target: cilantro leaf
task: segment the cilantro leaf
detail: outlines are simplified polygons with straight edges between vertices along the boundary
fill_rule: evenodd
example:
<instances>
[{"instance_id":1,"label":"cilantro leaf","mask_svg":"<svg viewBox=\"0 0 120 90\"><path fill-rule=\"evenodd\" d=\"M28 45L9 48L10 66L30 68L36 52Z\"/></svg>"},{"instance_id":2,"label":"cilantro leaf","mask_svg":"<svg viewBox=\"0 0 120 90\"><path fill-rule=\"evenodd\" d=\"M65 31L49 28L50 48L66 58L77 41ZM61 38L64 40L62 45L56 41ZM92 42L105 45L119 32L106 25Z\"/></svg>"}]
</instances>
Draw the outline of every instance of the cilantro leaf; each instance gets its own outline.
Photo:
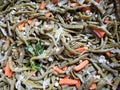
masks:
<instances>
[{"instance_id":1,"label":"cilantro leaf","mask_svg":"<svg viewBox=\"0 0 120 90\"><path fill-rule=\"evenodd\" d=\"M31 62L31 64L29 59L28 62L26 65L26 67L30 67L34 70L39 71L41 68L41 66L37 63L34 61Z\"/></svg>"},{"instance_id":2,"label":"cilantro leaf","mask_svg":"<svg viewBox=\"0 0 120 90\"><path fill-rule=\"evenodd\" d=\"M38 63L37 64L34 60L31 64L32 69L35 70L39 71L41 68L41 67Z\"/></svg>"},{"instance_id":3,"label":"cilantro leaf","mask_svg":"<svg viewBox=\"0 0 120 90\"><path fill-rule=\"evenodd\" d=\"M30 45L28 45L28 50L31 54L35 55L33 47Z\"/></svg>"},{"instance_id":4,"label":"cilantro leaf","mask_svg":"<svg viewBox=\"0 0 120 90\"><path fill-rule=\"evenodd\" d=\"M35 48L33 48L32 44L31 46L29 41L28 43L28 51L33 55L37 56L43 53L43 49L44 50L41 44L41 40L40 42L39 40L35 46ZM34 61L30 62L30 60L27 61L29 62L25 65L28 67L30 67L34 70L39 71L41 68L41 66L37 63Z\"/></svg>"},{"instance_id":5,"label":"cilantro leaf","mask_svg":"<svg viewBox=\"0 0 120 90\"><path fill-rule=\"evenodd\" d=\"M43 48L41 44L41 40L40 42L39 40L35 46L36 50L35 49L35 53L37 56L43 53Z\"/></svg>"},{"instance_id":6,"label":"cilantro leaf","mask_svg":"<svg viewBox=\"0 0 120 90\"><path fill-rule=\"evenodd\" d=\"M43 53L43 49L44 50L41 44L41 40L40 42L39 40L35 46L35 50L32 46L32 44L31 46L29 42L28 45L29 43L28 47L28 51L32 54L37 56Z\"/></svg>"},{"instance_id":7,"label":"cilantro leaf","mask_svg":"<svg viewBox=\"0 0 120 90\"><path fill-rule=\"evenodd\" d=\"M29 59L27 63L26 62L26 67L30 67L31 64Z\"/></svg>"}]
</instances>

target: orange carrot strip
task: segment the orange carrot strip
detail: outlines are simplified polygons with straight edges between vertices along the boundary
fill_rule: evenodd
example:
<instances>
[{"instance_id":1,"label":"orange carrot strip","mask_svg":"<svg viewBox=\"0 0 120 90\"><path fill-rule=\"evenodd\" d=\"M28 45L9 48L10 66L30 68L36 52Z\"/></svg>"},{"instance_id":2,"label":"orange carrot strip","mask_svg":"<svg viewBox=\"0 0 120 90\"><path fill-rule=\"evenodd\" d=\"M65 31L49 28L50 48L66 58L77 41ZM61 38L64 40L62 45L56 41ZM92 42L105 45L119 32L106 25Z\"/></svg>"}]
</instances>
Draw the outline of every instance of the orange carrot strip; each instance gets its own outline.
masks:
<instances>
[{"instance_id":1,"label":"orange carrot strip","mask_svg":"<svg viewBox=\"0 0 120 90\"><path fill-rule=\"evenodd\" d=\"M103 22L106 24L111 24L113 22L107 19Z\"/></svg>"},{"instance_id":2,"label":"orange carrot strip","mask_svg":"<svg viewBox=\"0 0 120 90\"><path fill-rule=\"evenodd\" d=\"M80 89L81 85L81 84L80 80L76 80L79 82L76 84L76 88L79 89Z\"/></svg>"},{"instance_id":3,"label":"orange carrot strip","mask_svg":"<svg viewBox=\"0 0 120 90\"><path fill-rule=\"evenodd\" d=\"M95 90L97 87L96 83L94 83L90 86L90 90Z\"/></svg>"},{"instance_id":4,"label":"orange carrot strip","mask_svg":"<svg viewBox=\"0 0 120 90\"><path fill-rule=\"evenodd\" d=\"M66 66L61 69L64 71L65 71L69 68Z\"/></svg>"},{"instance_id":5,"label":"orange carrot strip","mask_svg":"<svg viewBox=\"0 0 120 90\"><path fill-rule=\"evenodd\" d=\"M18 27L18 28L21 32L25 24L25 22L21 22L19 26Z\"/></svg>"},{"instance_id":6,"label":"orange carrot strip","mask_svg":"<svg viewBox=\"0 0 120 90\"><path fill-rule=\"evenodd\" d=\"M53 0L53 3L56 4L60 1L58 0Z\"/></svg>"},{"instance_id":7,"label":"orange carrot strip","mask_svg":"<svg viewBox=\"0 0 120 90\"><path fill-rule=\"evenodd\" d=\"M102 0L94 0L98 3Z\"/></svg>"},{"instance_id":8,"label":"orange carrot strip","mask_svg":"<svg viewBox=\"0 0 120 90\"><path fill-rule=\"evenodd\" d=\"M78 65L73 68L74 71L78 71L82 69L86 66L87 66L89 62L90 61L86 60L82 62Z\"/></svg>"},{"instance_id":9,"label":"orange carrot strip","mask_svg":"<svg viewBox=\"0 0 120 90\"><path fill-rule=\"evenodd\" d=\"M10 68L9 63L7 60L6 65L3 70L5 71L5 75L10 78L13 76L13 73Z\"/></svg>"},{"instance_id":10,"label":"orange carrot strip","mask_svg":"<svg viewBox=\"0 0 120 90\"><path fill-rule=\"evenodd\" d=\"M34 20L37 22L38 22L38 19L33 19L29 19L27 23L30 25L33 21Z\"/></svg>"},{"instance_id":11,"label":"orange carrot strip","mask_svg":"<svg viewBox=\"0 0 120 90\"><path fill-rule=\"evenodd\" d=\"M93 31L97 34L99 38L103 38L105 34L105 33L102 29L98 28L94 28Z\"/></svg>"},{"instance_id":12,"label":"orange carrot strip","mask_svg":"<svg viewBox=\"0 0 120 90\"><path fill-rule=\"evenodd\" d=\"M92 12L92 8L90 7L83 7L82 9L82 13L83 12L89 11Z\"/></svg>"},{"instance_id":13,"label":"orange carrot strip","mask_svg":"<svg viewBox=\"0 0 120 90\"><path fill-rule=\"evenodd\" d=\"M63 78L65 79L69 79L71 77L68 75Z\"/></svg>"},{"instance_id":14,"label":"orange carrot strip","mask_svg":"<svg viewBox=\"0 0 120 90\"><path fill-rule=\"evenodd\" d=\"M111 56L111 52L109 51L105 53L109 58Z\"/></svg>"},{"instance_id":15,"label":"orange carrot strip","mask_svg":"<svg viewBox=\"0 0 120 90\"><path fill-rule=\"evenodd\" d=\"M76 6L80 6L80 4L78 3L71 3L71 6L75 7Z\"/></svg>"},{"instance_id":16,"label":"orange carrot strip","mask_svg":"<svg viewBox=\"0 0 120 90\"><path fill-rule=\"evenodd\" d=\"M33 21L33 19L29 19L28 22L28 24L31 24Z\"/></svg>"},{"instance_id":17,"label":"orange carrot strip","mask_svg":"<svg viewBox=\"0 0 120 90\"><path fill-rule=\"evenodd\" d=\"M59 84L62 85L75 85L79 82L77 80L71 79L61 79L60 81L59 79Z\"/></svg>"},{"instance_id":18,"label":"orange carrot strip","mask_svg":"<svg viewBox=\"0 0 120 90\"><path fill-rule=\"evenodd\" d=\"M70 55L74 55L74 53L73 52L69 52Z\"/></svg>"},{"instance_id":19,"label":"orange carrot strip","mask_svg":"<svg viewBox=\"0 0 120 90\"><path fill-rule=\"evenodd\" d=\"M52 69L58 73L62 73L64 71L57 66L53 66L52 68L54 68Z\"/></svg>"},{"instance_id":20,"label":"orange carrot strip","mask_svg":"<svg viewBox=\"0 0 120 90\"><path fill-rule=\"evenodd\" d=\"M80 53L82 53L88 50L88 47L84 46L84 47L77 48L76 51ZM75 54L73 52L69 52L70 56L71 55Z\"/></svg>"},{"instance_id":21,"label":"orange carrot strip","mask_svg":"<svg viewBox=\"0 0 120 90\"><path fill-rule=\"evenodd\" d=\"M42 10L44 10L46 6L46 4L43 0L42 2L39 9Z\"/></svg>"},{"instance_id":22,"label":"orange carrot strip","mask_svg":"<svg viewBox=\"0 0 120 90\"><path fill-rule=\"evenodd\" d=\"M78 52L81 53L86 51L87 49L88 51L88 47L84 46L86 47L81 47L75 50Z\"/></svg>"},{"instance_id":23,"label":"orange carrot strip","mask_svg":"<svg viewBox=\"0 0 120 90\"><path fill-rule=\"evenodd\" d=\"M85 5L87 4L82 4L83 7L87 6Z\"/></svg>"},{"instance_id":24,"label":"orange carrot strip","mask_svg":"<svg viewBox=\"0 0 120 90\"><path fill-rule=\"evenodd\" d=\"M44 15L48 18L49 18L53 16L51 12L49 12Z\"/></svg>"}]
</instances>

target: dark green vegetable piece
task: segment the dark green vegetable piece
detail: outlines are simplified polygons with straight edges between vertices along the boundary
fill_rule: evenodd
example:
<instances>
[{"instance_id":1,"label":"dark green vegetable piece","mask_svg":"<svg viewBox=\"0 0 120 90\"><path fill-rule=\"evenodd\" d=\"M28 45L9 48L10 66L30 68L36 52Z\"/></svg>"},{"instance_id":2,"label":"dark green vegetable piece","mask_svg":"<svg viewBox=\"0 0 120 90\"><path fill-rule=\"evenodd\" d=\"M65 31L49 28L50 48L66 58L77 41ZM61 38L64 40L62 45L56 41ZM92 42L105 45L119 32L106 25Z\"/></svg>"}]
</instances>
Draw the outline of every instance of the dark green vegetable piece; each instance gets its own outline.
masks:
<instances>
[{"instance_id":1,"label":"dark green vegetable piece","mask_svg":"<svg viewBox=\"0 0 120 90\"><path fill-rule=\"evenodd\" d=\"M28 51L33 55L37 56L43 53L43 48L41 44L41 40L40 42L39 40L35 46L35 50L30 44L30 42L28 46Z\"/></svg>"},{"instance_id":2,"label":"dark green vegetable piece","mask_svg":"<svg viewBox=\"0 0 120 90\"><path fill-rule=\"evenodd\" d=\"M41 44L41 40L40 42L39 40L35 46L35 48L33 48L32 44L31 46L29 41L28 43L28 51L33 55L38 56L43 53L43 48ZM28 62L26 65L28 67L30 67L34 70L39 71L41 67L40 66L39 64L34 61L31 62L31 64L29 59Z\"/></svg>"},{"instance_id":3,"label":"dark green vegetable piece","mask_svg":"<svg viewBox=\"0 0 120 90\"><path fill-rule=\"evenodd\" d=\"M28 50L31 54L35 55L33 47L30 45L28 45Z\"/></svg>"},{"instance_id":4,"label":"dark green vegetable piece","mask_svg":"<svg viewBox=\"0 0 120 90\"><path fill-rule=\"evenodd\" d=\"M27 64L26 62L26 67L30 67L30 60L28 60Z\"/></svg>"},{"instance_id":5,"label":"dark green vegetable piece","mask_svg":"<svg viewBox=\"0 0 120 90\"><path fill-rule=\"evenodd\" d=\"M42 68L41 67L38 63L37 64L34 60L31 64L32 69L38 71Z\"/></svg>"},{"instance_id":6,"label":"dark green vegetable piece","mask_svg":"<svg viewBox=\"0 0 120 90\"><path fill-rule=\"evenodd\" d=\"M38 71L42 68L41 67L37 62L33 61L32 60L31 64L29 59L28 62L26 65L28 67L30 67L34 70Z\"/></svg>"},{"instance_id":7,"label":"dark green vegetable piece","mask_svg":"<svg viewBox=\"0 0 120 90\"><path fill-rule=\"evenodd\" d=\"M35 47L36 48L35 53L37 56L43 53L43 48L41 44L41 40L40 42L39 40Z\"/></svg>"}]
</instances>

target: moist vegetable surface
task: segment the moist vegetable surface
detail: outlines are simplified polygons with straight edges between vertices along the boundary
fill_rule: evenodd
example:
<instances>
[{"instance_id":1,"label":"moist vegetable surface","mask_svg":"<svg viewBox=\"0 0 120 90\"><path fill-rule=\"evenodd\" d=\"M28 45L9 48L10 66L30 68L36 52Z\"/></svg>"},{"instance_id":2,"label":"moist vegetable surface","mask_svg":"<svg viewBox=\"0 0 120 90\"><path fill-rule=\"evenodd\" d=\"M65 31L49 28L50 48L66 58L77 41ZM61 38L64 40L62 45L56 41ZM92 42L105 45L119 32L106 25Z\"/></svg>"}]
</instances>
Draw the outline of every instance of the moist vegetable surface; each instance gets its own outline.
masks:
<instances>
[{"instance_id":1,"label":"moist vegetable surface","mask_svg":"<svg viewBox=\"0 0 120 90\"><path fill-rule=\"evenodd\" d=\"M117 90L120 80L120 0L0 0L0 90Z\"/></svg>"}]
</instances>

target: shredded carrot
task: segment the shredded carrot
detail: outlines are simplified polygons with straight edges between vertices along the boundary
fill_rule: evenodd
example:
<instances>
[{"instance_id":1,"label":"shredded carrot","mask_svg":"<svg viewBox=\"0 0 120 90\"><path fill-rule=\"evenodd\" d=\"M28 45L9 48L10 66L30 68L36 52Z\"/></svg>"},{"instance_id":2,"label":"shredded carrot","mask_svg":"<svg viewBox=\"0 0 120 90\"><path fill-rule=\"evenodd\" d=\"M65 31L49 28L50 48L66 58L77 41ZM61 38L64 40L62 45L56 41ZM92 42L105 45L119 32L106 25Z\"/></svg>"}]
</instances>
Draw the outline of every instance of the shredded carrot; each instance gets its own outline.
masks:
<instances>
[{"instance_id":1,"label":"shredded carrot","mask_svg":"<svg viewBox=\"0 0 120 90\"><path fill-rule=\"evenodd\" d=\"M76 49L77 52L82 53L88 50L88 47L84 46L82 47L80 47ZM70 56L71 55L75 54L73 52L69 52Z\"/></svg>"},{"instance_id":2,"label":"shredded carrot","mask_svg":"<svg viewBox=\"0 0 120 90\"><path fill-rule=\"evenodd\" d=\"M94 28L93 31L97 34L99 38L103 38L105 34L105 33L102 29L98 28Z\"/></svg>"},{"instance_id":3,"label":"shredded carrot","mask_svg":"<svg viewBox=\"0 0 120 90\"><path fill-rule=\"evenodd\" d=\"M58 73L62 73L64 71L57 66L53 66L52 68L54 68L52 69Z\"/></svg>"},{"instance_id":4,"label":"shredded carrot","mask_svg":"<svg viewBox=\"0 0 120 90\"><path fill-rule=\"evenodd\" d=\"M85 5L87 4L82 4L83 7L87 6Z\"/></svg>"},{"instance_id":5,"label":"shredded carrot","mask_svg":"<svg viewBox=\"0 0 120 90\"><path fill-rule=\"evenodd\" d=\"M74 53L73 52L69 52L70 55L74 55Z\"/></svg>"},{"instance_id":6,"label":"shredded carrot","mask_svg":"<svg viewBox=\"0 0 120 90\"><path fill-rule=\"evenodd\" d=\"M81 53L86 51L87 49L88 51L88 47L84 46L85 47L81 47L75 50L78 52Z\"/></svg>"},{"instance_id":7,"label":"shredded carrot","mask_svg":"<svg viewBox=\"0 0 120 90\"><path fill-rule=\"evenodd\" d=\"M22 30L25 24L25 22L21 22L19 26L18 27L19 31L23 31Z\"/></svg>"},{"instance_id":8,"label":"shredded carrot","mask_svg":"<svg viewBox=\"0 0 120 90\"><path fill-rule=\"evenodd\" d=\"M22 21L18 27L19 31L22 31L23 27L25 26L26 22L23 21L23 23ZM31 24L32 23L34 19L30 19L29 19L27 23L29 24ZM38 19L36 19L34 20L38 21Z\"/></svg>"},{"instance_id":9,"label":"shredded carrot","mask_svg":"<svg viewBox=\"0 0 120 90\"><path fill-rule=\"evenodd\" d=\"M76 80L79 82L76 84L76 88L79 89L80 89L81 85L81 84L80 80Z\"/></svg>"},{"instance_id":10,"label":"shredded carrot","mask_svg":"<svg viewBox=\"0 0 120 90\"><path fill-rule=\"evenodd\" d=\"M83 12L89 11L92 12L92 8L90 7L83 7L82 9L82 13Z\"/></svg>"},{"instance_id":11,"label":"shredded carrot","mask_svg":"<svg viewBox=\"0 0 120 90\"><path fill-rule=\"evenodd\" d=\"M66 78L65 76L63 80L62 78L59 82L59 85L75 85L77 89L80 89L81 84L80 80L74 79L69 79L69 76L66 76Z\"/></svg>"},{"instance_id":12,"label":"shredded carrot","mask_svg":"<svg viewBox=\"0 0 120 90\"><path fill-rule=\"evenodd\" d=\"M6 66L2 69L5 71L5 75L10 78L13 76L13 72L11 71L8 60L6 63Z\"/></svg>"},{"instance_id":13,"label":"shredded carrot","mask_svg":"<svg viewBox=\"0 0 120 90\"><path fill-rule=\"evenodd\" d=\"M95 90L97 87L96 83L94 83L90 86L90 90Z\"/></svg>"},{"instance_id":14,"label":"shredded carrot","mask_svg":"<svg viewBox=\"0 0 120 90\"><path fill-rule=\"evenodd\" d=\"M35 20L37 23L38 19L30 19L28 20L28 24L30 24L34 21L32 20Z\"/></svg>"},{"instance_id":15,"label":"shredded carrot","mask_svg":"<svg viewBox=\"0 0 120 90\"><path fill-rule=\"evenodd\" d=\"M42 2L39 9L42 10L44 10L46 6L46 4L43 0Z\"/></svg>"},{"instance_id":16,"label":"shredded carrot","mask_svg":"<svg viewBox=\"0 0 120 90\"><path fill-rule=\"evenodd\" d=\"M112 22L112 21L107 19L103 22L106 24L111 24Z\"/></svg>"},{"instance_id":17,"label":"shredded carrot","mask_svg":"<svg viewBox=\"0 0 120 90\"><path fill-rule=\"evenodd\" d=\"M61 69L65 71L69 68L66 66L65 66Z\"/></svg>"},{"instance_id":18,"label":"shredded carrot","mask_svg":"<svg viewBox=\"0 0 120 90\"><path fill-rule=\"evenodd\" d=\"M109 58L111 56L111 52L109 51L105 53Z\"/></svg>"},{"instance_id":19,"label":"shredded carrot","mask_svg":"<svg viewBox=\"0 0 120 90\"><path fill-rule=\"evenodd\" d=\"M60 80L59 81L59 85L75 85L79 82L77 80L71 79L62 79Z\"/></svg>"},{"instance_id":20,"label":"shredded carrot","mask_svg":"<svg viewBox=\"0 0 120 90\"><path fill-rule=\"evenodd\" d=\"M71 3L71 6L75 7L76 6L80 6L80 4L78 3Z\"/></svg>"},{"instance_id":21,"label":"shredded carrot","mask_svg":"<svg viewBox=\"0 0 120 90\"><path fill-rule=\"evenodd\" d=\"M49 12L44 15L48 18L49 18L53 16L51 12Z\"/></svg>"},{"instance_id":22,"label":"shredded carrot","mask_svg":"<svg viewBox=\"0 0 120 90\"><path fill-rule=\"evenodd\" d=\"M78 65L73 68L74 71L79 71L84 68L84 67L88 65L89 61L87 60L86 60L82 62Z\"/></svg>"},{"instance_id":23,"label":"shredded carrot","mask_svg":"<svg viewBox=\"0 0 120 90\"><path fill-rule=\"evenodd\" d=\"M53 0L53 3L56 4L60 1L58 0Z\"/></svg>"},{"instance_id":24,"label":"shredded carrot","mask_svg":"<svg viewBox=\"0 0 120 90\"><path fill-rule=\"evenodd\" d=\"M33 19L29 19L28 22L28 24L31 24L33 21Z\"/></svg>"},{"instance_id":25,"label":"shredded carrot","mask_svg":"<svg viewBox=\"0 0 120 90\"><path fill-rule=\"evenodd\" d=\"M65 79L69 79L71 77L68 75L63 78Z\"/></svg>"},{"instance_id":26,"label":"shredded carrot","mask_svg":"<svg viewBox=\"0 0 120 90\"><path fill-rule=\"evenodd\" d=\"M98 3L102 0L94 0Z\"/></svg>"}]
</instances>

